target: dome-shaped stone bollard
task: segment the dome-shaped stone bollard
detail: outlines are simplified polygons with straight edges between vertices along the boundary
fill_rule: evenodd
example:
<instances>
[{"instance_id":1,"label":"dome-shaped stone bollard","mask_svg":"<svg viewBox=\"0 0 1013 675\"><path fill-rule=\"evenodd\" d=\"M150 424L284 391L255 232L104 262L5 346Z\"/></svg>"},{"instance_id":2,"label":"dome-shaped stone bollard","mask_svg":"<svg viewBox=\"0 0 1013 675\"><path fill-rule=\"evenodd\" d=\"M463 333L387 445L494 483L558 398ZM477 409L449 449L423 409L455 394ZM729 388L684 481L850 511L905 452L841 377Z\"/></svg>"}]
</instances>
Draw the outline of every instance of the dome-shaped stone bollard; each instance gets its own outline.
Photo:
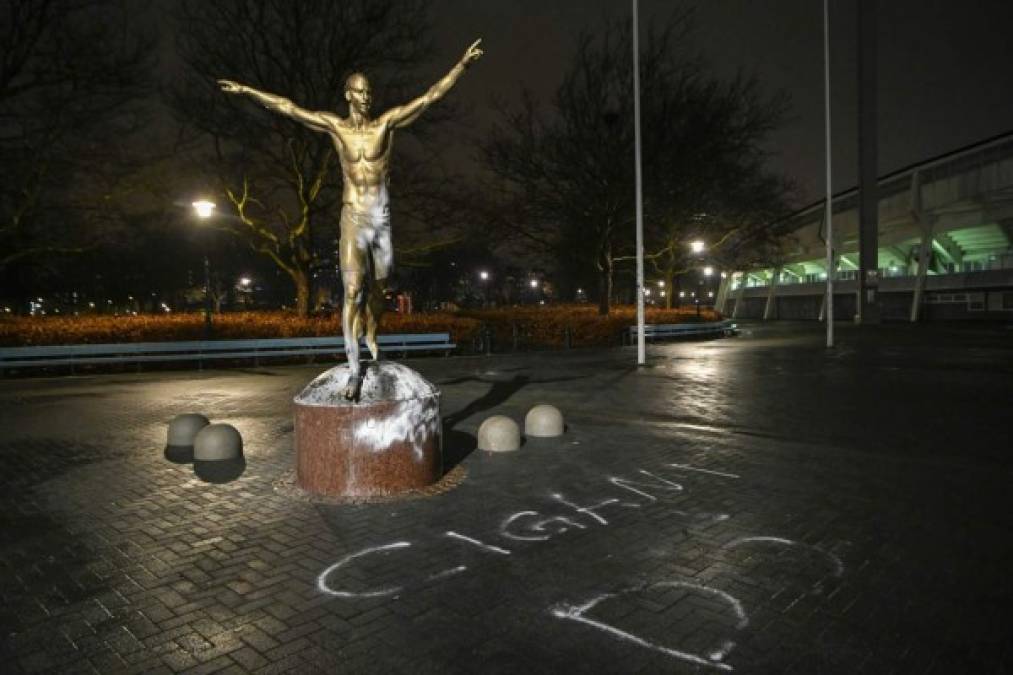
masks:
<instances>
[{"instance_id":1,"label":"dome-shaped stone bollard","mask_svg":"<svg viewBox=\"0 0 1013 675\"><path fill-rule=\"evenodd\" d=\"M202 429L209 425L209 419L203 415L195 413L180 414L172 419L168 425L167 442L164 455L167 459L175 463L189 463L193 461L194 445L195 438Z\"/></svg>"},{"instance_id":2,"label":"dome-shaped stone bollard","mask_svg":"<svg viewBox=\"0 0 1013 675\"><path fill-rule=\"evenodd\" d=\"M511 418L501 415L495 415L484 420L478 429L477 440L477 449L495 452L516 451L520 446L520 433L518 425Z\"/></svg>"},{"instance_id":3,"label":"dome-shaped stone bollard","mask_svg":"<svg viewBox=\"0 0 1013 675\"><path fill-rule=\"evenodd\" d=\"M228 424L216 423L204 427L197 435L194 441L194 471L203 481L219 483L232 480L240 475L245 468L242 437L236 428Z\"/></svg>"},{"instance_id":4,"label":"dome-shaped stone bollard","mask_svg":"<svg viewBox=\"0 0 1013 675\"><path fill-rule=\"evenodd\" d=\"M533 407L527 414L525 418L525 435L531 437L556 437L562 435L564 431L564 421L561 412L554 406L547 404L540 404Z\"/></svg>"}]
</instances>

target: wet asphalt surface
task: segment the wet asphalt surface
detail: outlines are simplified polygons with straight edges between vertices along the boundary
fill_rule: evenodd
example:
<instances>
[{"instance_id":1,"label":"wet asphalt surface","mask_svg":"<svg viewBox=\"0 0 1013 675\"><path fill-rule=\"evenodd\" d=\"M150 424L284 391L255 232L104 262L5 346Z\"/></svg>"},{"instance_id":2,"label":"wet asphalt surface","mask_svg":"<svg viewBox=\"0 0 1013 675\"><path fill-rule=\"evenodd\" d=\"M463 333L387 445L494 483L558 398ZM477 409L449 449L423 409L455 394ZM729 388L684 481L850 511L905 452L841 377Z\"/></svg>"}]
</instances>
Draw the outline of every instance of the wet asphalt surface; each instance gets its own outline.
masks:
<instances>
[{"instance_id":1,"label":"wet asphalt surface","mask_svg":"<svg viewBox=\"0 0 1013 675\"><path fill-rule=\"evenodd\" d=\"M1009 410L1013 383L1013 330L996 326L838 326L838 346L827 351L817 324L754 324L732 339L650 345L647 366L637 368L633 348L407 360L443 392L445 464L464 479L435 496L373 504L314 503L282 489L293 467L291 398L327 364L249 369L22 378L0 380L0 462L4 484L0 515L0 656L4 672L615 672L981 673L1013 670L1007 627L1012 619ZM244 436L247 470L233 482L209 485L162 456L167 420L186 411L235 425ZM522 419L536 403L552 403L566 415L567 433L556 439L528 439L517 453L492 455L474 450L476 429L492 413Z\"/></svg>"}]
</instances>

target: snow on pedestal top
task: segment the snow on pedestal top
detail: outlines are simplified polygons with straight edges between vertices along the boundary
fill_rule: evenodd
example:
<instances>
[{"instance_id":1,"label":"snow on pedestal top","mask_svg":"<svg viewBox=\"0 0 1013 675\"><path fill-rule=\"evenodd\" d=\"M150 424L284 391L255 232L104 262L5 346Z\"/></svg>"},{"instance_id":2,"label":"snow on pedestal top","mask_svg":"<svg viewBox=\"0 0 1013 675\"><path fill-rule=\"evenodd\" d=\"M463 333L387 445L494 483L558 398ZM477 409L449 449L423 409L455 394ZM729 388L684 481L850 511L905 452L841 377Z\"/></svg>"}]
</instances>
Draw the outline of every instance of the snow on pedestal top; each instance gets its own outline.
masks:
<instances>
[{"instance_id":1,"label":"snow on pedestal top","mask_svg":"<svg viewBox=\"0 0 1013 675\"><path fill-rule=\"evenodd\" d=\"M358 403L347 401L342 394L348 381L350 372L347 364L341 364L322 373L313 380L295 397L294 402L299 405L318 406L349 406L384 401L400 401L427 398L440 394L438 389L415 371L403 365L389 361L382 361L378 363L364 363L361 368L365 374Z\"/></svg>"}]
</instances>

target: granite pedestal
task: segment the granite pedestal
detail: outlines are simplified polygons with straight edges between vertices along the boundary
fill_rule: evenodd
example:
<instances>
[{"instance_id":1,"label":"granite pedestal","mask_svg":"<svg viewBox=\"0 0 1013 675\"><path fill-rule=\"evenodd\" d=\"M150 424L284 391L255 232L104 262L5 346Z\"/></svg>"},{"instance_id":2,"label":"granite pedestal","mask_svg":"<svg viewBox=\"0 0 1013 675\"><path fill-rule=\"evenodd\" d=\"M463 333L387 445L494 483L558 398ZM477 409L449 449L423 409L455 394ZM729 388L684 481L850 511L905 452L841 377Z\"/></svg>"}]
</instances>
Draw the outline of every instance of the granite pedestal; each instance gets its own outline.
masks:
<instances>
[{"instance_id":1,"label":"granite pedestal","mask_svg":"<svg viewBox=\"0 0 1013 675\"><path fill-rule=\"evenodd\" d=\"M312 380L295 399L295 438L297 483L303 489L320 495L349 497L392 495L426 487L440 479L442 471L440 396L437 388L413 370L397 363L383 361L364 365L364 377L358 402L347 401L342 394L350 375L347 363L331 369Z\"/></svg>"}]
</instances>

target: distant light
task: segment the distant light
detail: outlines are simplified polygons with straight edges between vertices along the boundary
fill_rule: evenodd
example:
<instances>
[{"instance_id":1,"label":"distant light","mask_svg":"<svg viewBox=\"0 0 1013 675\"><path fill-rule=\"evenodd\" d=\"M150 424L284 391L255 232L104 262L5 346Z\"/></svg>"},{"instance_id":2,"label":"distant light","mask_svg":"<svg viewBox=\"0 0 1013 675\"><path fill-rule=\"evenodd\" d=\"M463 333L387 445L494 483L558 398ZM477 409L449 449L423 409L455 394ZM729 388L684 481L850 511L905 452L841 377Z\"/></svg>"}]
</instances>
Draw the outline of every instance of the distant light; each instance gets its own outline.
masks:
<instances>
[{"instance_id":1,"label":"distant light","mask_svg":"<svg viewBox=\"0 0 1013 675\"><path fill-rule=\"evenodd\" d=\"M239 283L243 286L245 287L249 286L252 282L252 280L248 277L243 277L239 279Z\"/></svg>"},{"instance_id":2,"label":"distant light","mask_svg":"<svg viewBox=\"0 0 1013 675\"><path fill-rule=\"evenodd\" d=\"M529 283L531 288L537 288L539 284L539 283L537 279L531 279Z\"/></svg>"},{"instance_id":3,"label":"distant light","mask_svg":"<svg viewBox=\"0 0 1013 675\"><path fill-rule=\"evenodd\" d=\"M129 295L127 296L128 300L132 300L134 299L132 295Z\"/></svg>"},{"instance_id":4,"label":"distant light","mask_svg":"<svg viewBox=\"0 0 1013 675\"><path fill-rule=\"evenodd\" d=\"M680 291L679 293L679 297L682 298L686 297L685 296L685 291Z\"/></svg>"},{"instance_id":5,"label":"distant light","mask_svg":"<svg viewBox=\"0 0 1013 675\"><path fill-rule=\"evenodd\" d=\"M89 302L88 305L90 308L94 308L95 307L95 303L93 302Z\"/></svg>"},{"instance_id":6,"label":"distant light","mask_svg":"<svg viewBox=\"0 0 1013 675\"><path fill-rule=\"evenodd\" d=\"M663 290L659 292L660 297L666 297L666 291Z\"/></svg>"},{"instance_id":7,"label":"distant light","mask_svg":"<svg viewBox=\"0 0 1013 675\"><path fill-rule=\"evenodd\" d=\"M663 280L659 280L657 283L658 286L662 288L666 287L665 286L665 281Z\"/></svg>"},{"instance_id":8,"label":"distant light","mask_svg":"<svg viewBox=\"0 0 1013 675\"><path fill-rule=\"evenodd\" d=\"M703 274L708 277L713 275L714 269L710 266L706 266L703 270Z\"/></svg>"},{"instance_id":9,"label":"distant light","mask_svg":"<svg viewBox=\"0 0 1013 675\"><path fill-rule=\"evenodd\" d=\"M645 288L644 291L644 295L646 296L650 296L651 294L651 289L649 288Z\"/></svg>"},{"instance_id":10,"label":"distant light","mask_svg":"<svg viewBox=\"0 0 1013 675\"><path fill-rule=\"evenodd\" d=\"M727 277L727 273L725 272L721 272L720 275L721 278L723 279Z\"/></svg>"},{"instance_id":11,"label":"distant light","mask_svg":"<svg viewBox=\"0 0 1013 675\"><path fill-rule=\"evenodd\" d=\"M825 271L820 273L820 279L824 280L827 279L827 274Z\"/></svg>"},{"instance_id":12,"label":"distant light","mask_svg":"<svg viewBox=\"0 0 1013 675\"><path fill-rule=\"evenodd\" d=\"M545 300L540 300L539 304L541 305L545 305Z\"/></svg>"},{"instance_id":13,"label":"distant light","mask_svg":"<svg viewBox=\"0 0 1013 675\"><path fill-rule=\"evenodd\" d=\"M584 292L585 291L581 288L578 288L576 292L578 293L576 294L583 294Z\"/></svg>"},{"instance_id":14,"label":"distant light","mask_svg":"<svg viewBox=\"0 0 1013 675\"><path fill-rule=\"evenodd\" d=\"M39 297L38 299L37 297L37 302L40 303L44 303L43 298Z\"/></svg>"},{"instance_id":15,"label":"distant light","mask_svg":"<svg viewBox=\"0 0 1013 675\"><path fill-rule=\"evenodd\" d=\"M715 297L714 296L713 290L708 292L708 297L711 298Z\"/></svg>"},{"instance_id":16,"label":"distant light","mask_svg":"<svg viewBox=\"0 0 1013 675\"><path fill-rule=\"evenodd\" d=\"M216 207L215 203L208 200L200 200L192 202L192 205L195 210L198 217L202 219L206 219L212 216Z\"/></svg>"},{"instance_id":17,"label":"distant light","mask_svg":"<svg viewBox=\"0 0 1013 675\"><path fill-rule=\"evenodd\" d=\"M703 241L699 240L694 240L696 241L691 242L690 246L693 253L700 253L704 251L705 245Z\"/></svg>"},{"instance_id":18,"label":"distant light","mask_svg":"<svg viewBox=\"0 0 1013 675\"><path fill-rule=\"evenodd\" d=\"M479 275L480 279L484 281L489 279L489 273L484 270L479 272Z\"/></svg>"}]
</instances>

